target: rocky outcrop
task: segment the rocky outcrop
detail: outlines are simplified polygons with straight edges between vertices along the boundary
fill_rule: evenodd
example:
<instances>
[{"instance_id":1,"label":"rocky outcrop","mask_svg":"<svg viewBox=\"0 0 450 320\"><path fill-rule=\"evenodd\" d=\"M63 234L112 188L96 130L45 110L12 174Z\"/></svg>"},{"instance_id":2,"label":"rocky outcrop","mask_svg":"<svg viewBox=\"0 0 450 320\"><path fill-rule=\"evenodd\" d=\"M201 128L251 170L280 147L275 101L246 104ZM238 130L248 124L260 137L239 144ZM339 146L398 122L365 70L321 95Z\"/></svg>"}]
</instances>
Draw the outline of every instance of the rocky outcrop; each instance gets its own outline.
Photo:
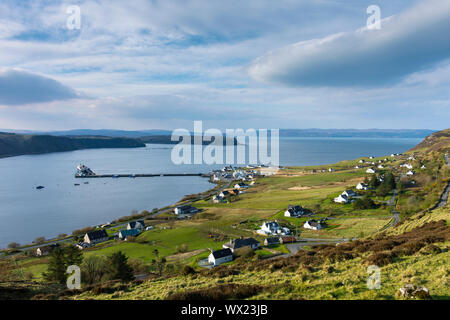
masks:
<instances>
[{"instance_id":1,"label":"rocky outcrop","mask_svg":"<svg viewBox=\"0 0 450 320\"><path fill-rule=\"evenodd\" d=\"M406 284L406 285L399 289L397 295L400 297L408 299L414 299L427 300L431 299L431 297L427 288L420 286L419 286L412 284Z\"/></svg>"}]
</instances>

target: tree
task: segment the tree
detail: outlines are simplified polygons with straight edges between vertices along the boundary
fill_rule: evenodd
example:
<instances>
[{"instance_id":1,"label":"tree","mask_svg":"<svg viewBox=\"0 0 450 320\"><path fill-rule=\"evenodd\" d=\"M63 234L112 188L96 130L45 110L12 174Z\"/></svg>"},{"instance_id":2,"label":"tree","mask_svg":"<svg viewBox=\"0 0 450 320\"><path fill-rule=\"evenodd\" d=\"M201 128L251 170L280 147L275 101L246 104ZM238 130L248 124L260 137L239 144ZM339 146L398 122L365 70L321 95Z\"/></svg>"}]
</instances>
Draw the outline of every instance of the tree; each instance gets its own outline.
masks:
<instances>
[{"instance_id":1,"label":"tree","mask_svg":"<svg viewBox=\"0 0 450 320\"><path fill-rule=\"evenodd\" d=\"M108 268L107 272L106 277L111 280L115 280L130 281L134 279L133 271L132 267L128 263L128 258L123 252L119 251L108 256Z\"/></svg>"},{"instance_id":2,"label":"tree","mask_svg":"<svg viewBox=\"0 0 450 320\"><path fill-rule=\"evenodd\" d=\"M369 209L376 208L376 205L372 199L366 195L362 197L364 198L359 199L355 199L357 200L353 203L355 209L360 209L364 210L365 209Z\"/></svg>"},{"instance_id":3,"label":"tree","mask_svg":"<svg viewBox=\"0 0 450 320\"><path fill-rule=\"evenodd\" d=\"M8 248L13 249L14 249L20 246L20 244L16 242L10 242L12 243L8 244Z\"/></svg>"},{"instance_id":4,"label":"tree","mask_svg":"<svg viewBox=\"0 0 450 320\"><path fill-rule=\"evenodd\" d=\"M71 265L81 265L83 258L82 254L79 249L74 246L61 247L63 248L58 247L53 250L50 256L47 270L44 274L44 278L48 281L55 281L63 285L66 283L68 275L67 273L67 268Z\"/></svg>"},{"instance_id":5,"label":"tree","mask_svg":"<svg viewBox=\"0 0 450 320\"><path fill-rule=\"evenodd\" d=\"M84 283L89 284L93 284L101 282L101 281L105 274L107 270L107 261L106 257L94 255L95 256L90 256L86 258L81 266L81 272L82 278Z\"/></svg>"},{"instance_id":6,"label":"tree","mask_svg":"<svg viewBox=\"0 0 450 320\"><path fill-rule=\"evenodd\" d=\"M380 182L377 176L377 175L373 174L370 180L369 183L370 188L375 189L379 186Z\"/></svg>"},{"instance_id":7,"label":"tree","mask_svg":"<svg viewBox=\"0 0 450 320\"><path fill-rule=\"evenodd\" d=\"M48 265L47 270L44 274L44 278L48 281L55 281L63 285L67 280L67 267L65 263L65 257L63 248L57 248L52 251L50 256Z\"/></svg>"},{"instance_id":8,"label":"tree","mask_svg":"<svg viewBox=\"0 0 450 320\"><path fill-rule=\"evenodd\" d=\"M388 184L386 183L382 183L377 189L377 195L381 197L385 197L391 190Z\"/></svg>"},{"instance_id":9,"label":"tree","mask_svg":"<svg viewBox=\"0 0 450 320\"><path fill-rule=\"evenodd\" d=\"M33 241L38 244L45 242L46 238L45 240L45 237L38 237Z\"/></svg>"}]
</instances>

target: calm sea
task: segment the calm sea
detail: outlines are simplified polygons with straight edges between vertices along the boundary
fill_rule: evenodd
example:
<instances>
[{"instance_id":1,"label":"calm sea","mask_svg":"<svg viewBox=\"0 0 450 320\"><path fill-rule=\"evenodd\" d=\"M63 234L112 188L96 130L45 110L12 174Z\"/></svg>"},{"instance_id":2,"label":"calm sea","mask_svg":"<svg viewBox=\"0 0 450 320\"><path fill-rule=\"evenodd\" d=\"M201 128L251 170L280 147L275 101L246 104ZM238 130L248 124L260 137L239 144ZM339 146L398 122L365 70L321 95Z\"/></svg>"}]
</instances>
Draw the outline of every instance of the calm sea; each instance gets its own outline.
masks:
<instances>
[{"instance_id":1,"label":"calm sea","mask_svg":"<svg viewBox=\"0 0 450 320\"><path fill-rule=\"evenodd\" d=\"M149 145L145 148L129 149L101 149L23 156L0 159L0 247L5 247L9 242L29 243L39 236L54 237L61 233L70 234L74 229L105 223L119 217L131 214L133 210L149 210L166 206L179 200L185 195L204 191L213 186L203 177L169 177L102 179L74 179L75 167L82 162L98 173L193 173L206 172L222 166L216 165L174 165L171 160L171 145ZM328 164L364 156L379 156L406 151L421 141L421 139L403 139L327 138L280 138L280 164L286 166ZM38 185L46 186L41 190L35 190Z\"/></svg>"}]
</instances>

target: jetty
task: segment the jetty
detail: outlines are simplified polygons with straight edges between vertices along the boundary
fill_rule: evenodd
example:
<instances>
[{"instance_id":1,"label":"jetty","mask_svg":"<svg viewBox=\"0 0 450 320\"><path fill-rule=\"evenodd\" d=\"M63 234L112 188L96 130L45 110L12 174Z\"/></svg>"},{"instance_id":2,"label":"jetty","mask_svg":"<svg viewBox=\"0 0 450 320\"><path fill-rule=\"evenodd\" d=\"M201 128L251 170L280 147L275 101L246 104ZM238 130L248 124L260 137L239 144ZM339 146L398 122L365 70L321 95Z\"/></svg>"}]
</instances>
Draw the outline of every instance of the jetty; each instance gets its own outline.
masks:
<instances>
[{"instance_id":1,"label":"jetty","mask_svg":"<svg viewBox=\"0 0 450 320\"><path fill-rule=\"evenodd\" d=\"M163 173L159 174L99 174L83 175L75 174L75 178L129 178L150 177L173 177L192 176L209 177L209 174L199 173Z\"/></svg>"}]
</instances>

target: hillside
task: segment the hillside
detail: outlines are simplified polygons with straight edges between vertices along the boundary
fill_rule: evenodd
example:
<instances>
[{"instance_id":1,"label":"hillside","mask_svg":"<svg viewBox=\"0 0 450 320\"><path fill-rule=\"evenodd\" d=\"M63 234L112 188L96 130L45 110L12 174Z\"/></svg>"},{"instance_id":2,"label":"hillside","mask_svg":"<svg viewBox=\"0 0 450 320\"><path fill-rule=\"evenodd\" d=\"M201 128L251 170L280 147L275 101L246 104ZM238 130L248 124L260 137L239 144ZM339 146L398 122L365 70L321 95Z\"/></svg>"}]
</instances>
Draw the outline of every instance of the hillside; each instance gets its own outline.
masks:
<instances>
[{"instance_id":1,"label":"hillside","mask_svg":"<svg viewBox=\"0 0 450 320\"><path fill-rule=\"evenodd\" d=\"M163 208L152 213L144 211L111 222L111 228L107 229L110 240L83 250L83 259L101 259L119 251L125 254L135 274L141 275L140 280L128 282L101 280L84 284L78 291L56 290L42 278L48 267L48 258L22 253L3 260L3 270L0 274L0 296L46 299L178 299L182 300L215 299L404 299L398 295L398 289L409 283L426 287L433 299L450 299L448 262L450 257L450 210L443 192L448 186L449 166L444 165L445 159L443 152L450 144L443 144L447 130L433 135L427 148L439 147L432 153L419 151L395 156L389 155L372 159L367 158L349 160L326 166L291 167L280 170L276 175L256 178L245 192L224 203L214 203L211 192L186 197L176 205L189 203L202 210L191 219L179 220ZM299 238L292 244L264 245L259 249L234 256L232 261L208 270L202 262L209 254L209 249L217 250L231 238L252 237L262 243L266 237L256 232L263 222L276 220ZM379 186L356 192L374 203L370 206L357 206L353 203L337 203L333 200L345 190L353 189L367 177L370 181L390 175L395 178L395 186L384 192ZM155 227L126 242L116 239L112 235L123 227L123 222L143 219L145 224ZM326 219L325 227L318 230L304 229L304 224L311 216L287 217L283 214L289 205L300 205L314 213L314 219ZM367 288L368 268L371 264L380 267L381 285L379 291ZM384 164L374 175L367 175L366 168L374 166L371 162ZM410 163L415 173L413 177L407 177L405 163ZM237 183L233 181L219 185L217 189ZM87 272L88 267L82 263L81 268ZM2 276L15 282L2 281Z\"/></svg>"},{"instance_id":2,"label":"hillside","mask_svg":"<svg viewBox=\"0 0 450 320\"><path fill-rule=\"evenodd\" d=\"M446 129L438 132L433 133L425 138L422 142L409 151L416 151L425 152L425 153L434 151L450 153L450 129Z\"/></svg>"},{"instance_id":3,"label":"hillside","mask_svg":"<svg viewBox=\"0 0 450 320\"><path fill-rule=\"evenodd\" d=\"M54 152L70 151L83 149L104 148L130 148L143 147L146 145L143 142L137 139L127 138L117 138L94 136L76 136L72 137L43 135L24 135L8 133L0 133L0 158L5 157L32 154L38 154Z\"/></svg>"}]
</instances>

